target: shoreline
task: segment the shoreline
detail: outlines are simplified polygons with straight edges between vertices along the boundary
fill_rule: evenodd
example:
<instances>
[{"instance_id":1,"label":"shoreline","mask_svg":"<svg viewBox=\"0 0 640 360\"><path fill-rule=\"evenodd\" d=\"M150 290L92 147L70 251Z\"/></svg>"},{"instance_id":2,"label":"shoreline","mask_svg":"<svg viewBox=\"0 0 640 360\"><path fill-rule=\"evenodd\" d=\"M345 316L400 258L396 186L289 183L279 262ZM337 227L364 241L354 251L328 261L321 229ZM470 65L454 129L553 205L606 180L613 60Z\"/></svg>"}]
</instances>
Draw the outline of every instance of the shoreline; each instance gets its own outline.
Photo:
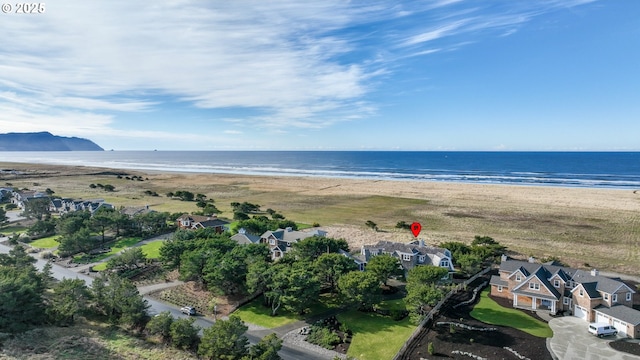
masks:
<instances>
[{"instance_id":1,"label":"shoreline","mask_svg":"<svg viewBox=\"0 0 640 360\"><path fill-rule=\"evenodd\" d=\"M611 190L630 191L636 193L640 193L640 187L630 186L595 186L545 183L519 182L464 181L410 178L411 174L404 178L390 178L382 176L338 176L303 174L291 174L283 173L275 174L267 172L263 173L259 172L225 171L212 171L177 169L161 169L138 167L120 167L93 165L82 165L16 162L4 161L0 161L0 168L5 169L9 168L11 164L21 166L51 168L59 167L66 168L80 168L97 170L102 169L106 171L125 171L136 172L146 174L156 174L205 175L218 176L251 177L282 178L288 179L293 178L331 180L365 181L378 182L387 182L431 184L454 184L478 186L537 187L546 188L579 189Z\"/></svg>"},{"instance_id":2,"label":"shoreline","mask_svg":"<svg viewBox=\"0 0 640 360\"><path fill-rule=\"evenodd\" d=\"M179 212L197 211L195 204L168 199L164 194L171 191L186 190L207 195L221 211L221 217L232 217L230 203L247 201L261 205L263 210L271 207L291 220L306 224L317 222L330 232L328 236L347 239L352 250L383 240L407 242L413 239L410 233L395 228L397 221L420 222L424 231L420 234L430 245L450 241L471 242L476 235L492 237L512 250L527 256L531 255L541 259L555 256L575 267L596 267L600 269L638 275L640 259L640 193L629 189L594 188L441 182L356 179L291 176L266 176L158 171L0 162L0 168L29 171L33 176L9 179L7 174L0 175L0 188L8 182L18 187L42 190L49 187L59 196L77 198L103 198L117 206L149 206L156 211ZM113 184L117 190L113 193L88 188L91 183ZM146 181L119 179L114 175L119 172L147 177ZM382 231L376 232L363 225L368 220L375 222ZM145 195L146 190L158 192L156 197Z\"/></svg>"}]
</instances>

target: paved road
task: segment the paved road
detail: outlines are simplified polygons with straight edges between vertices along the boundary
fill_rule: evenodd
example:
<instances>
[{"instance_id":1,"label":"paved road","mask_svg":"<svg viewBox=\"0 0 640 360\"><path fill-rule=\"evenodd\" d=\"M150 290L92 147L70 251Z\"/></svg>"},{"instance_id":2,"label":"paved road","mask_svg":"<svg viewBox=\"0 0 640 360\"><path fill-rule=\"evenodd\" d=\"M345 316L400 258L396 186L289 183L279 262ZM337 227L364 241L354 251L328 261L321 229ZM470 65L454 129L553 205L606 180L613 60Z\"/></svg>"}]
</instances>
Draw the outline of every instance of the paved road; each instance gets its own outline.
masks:
<instances>
[{"instance_id":1,"label":"paved road","mask_svg":"<svg viewBox=\"0 0 640 360\"><path fill-rule=\"evenodd\" d=\"M333 358L311 352L301 347L291 344L284 344L279 353L284 360L297 360L301 359L318 360L329 360ZM154 315L166 311L170 312L174 318L188 317L181 313L178 307L158 301L147 296L143 296L150 306L149 315ZM51 271L54 278L61 280L65 278L72 279L82 279L88 284L92 284L93 278L88 276L57 265L54 262ZM195 324L204 329L213 325L213 321L202 316L196 316ZM260 341L261 337L256 335L250 331L245 334L252 345ZM37 261L35 265L40 270L48 263L42 259L36 258ZM12 248L0 244L0 253L8 253ZM8 239L0 237L0 243Z\"/></svg>"},{"instance_id":2,"label":"paved road","mask_svg":"<svg viewBox=\"0 0 640 360\"><path fill-rule=\"evenodd\" d=\"M587 329L588 323L581 319L571 316L553 318L549 323L553 333L553 337L548 340L548 346L552 353L560 360L582 360L586 359L593 360L640 360L640 357L617 351L610 347L608 343L616 339L617 337L599 338L589 333Z\"/></svg>"},{"instance_id":3,"label":"paved road","mask_svg":"<svg viewBox=\"0 0 640 360\"><path fill-rule=\"evenodd\" d=\"M20 215L22 212L22 210L11 210L6 212L6 216L7 216L9 222L17 222L15 221L25 220L26 218Z\"/></svg>"}]
</instances>

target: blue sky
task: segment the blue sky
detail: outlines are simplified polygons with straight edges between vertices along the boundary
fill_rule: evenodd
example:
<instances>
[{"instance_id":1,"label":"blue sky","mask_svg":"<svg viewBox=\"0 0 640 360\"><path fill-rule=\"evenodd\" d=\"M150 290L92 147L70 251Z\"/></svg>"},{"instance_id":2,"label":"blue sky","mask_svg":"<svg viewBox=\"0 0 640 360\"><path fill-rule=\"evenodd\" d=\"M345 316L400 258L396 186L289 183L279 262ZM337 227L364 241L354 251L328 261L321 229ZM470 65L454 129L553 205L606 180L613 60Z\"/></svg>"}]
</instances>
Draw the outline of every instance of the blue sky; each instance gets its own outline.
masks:
<instances>
[{"instance_id":1,"label":"blue sky","mask_svg":"<svg viewBox=\"0 0 640 360\"><path fill-rule=\"evenodd\" d=\"M49 131L58 135L87 137L109 150L263 150L640 150L640 0L458 1L454 0L408 1L293 1L70 1L47 3L43 14L0 13L0 132Z\"/></svg>"}]
</instances>

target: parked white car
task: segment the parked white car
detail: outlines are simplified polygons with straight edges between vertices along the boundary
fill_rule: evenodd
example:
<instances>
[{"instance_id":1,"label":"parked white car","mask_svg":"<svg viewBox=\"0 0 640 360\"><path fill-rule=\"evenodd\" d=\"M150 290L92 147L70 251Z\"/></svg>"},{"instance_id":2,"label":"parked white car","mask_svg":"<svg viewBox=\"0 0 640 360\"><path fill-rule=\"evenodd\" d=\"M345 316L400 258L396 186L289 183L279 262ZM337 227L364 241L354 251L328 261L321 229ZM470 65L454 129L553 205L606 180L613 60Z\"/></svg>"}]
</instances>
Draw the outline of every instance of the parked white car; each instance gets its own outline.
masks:
<instances>
[{"instance_id":1,"label":"parked white car","mask_svg":"<svg viewBox=\"0 0 640 360\"><path fill-rule=\"evenodd\" d=\"M591 323L588 330L590 333L596 336L601 337L613 335L613 336L617 335L618 332L616 328L608 324L602 323Z\"/></svg>"},{"instance_id":2,"label":"parked white car","mask_svg":"<svg viewBox=\"0 0 640 360\"><path fill-rule=\"evenodd\" d=\"M192 316L196 315L196 311L194 307L189 306L185 306L180 309L182 313L187 315Z\"/></svg>"}]
</instances>

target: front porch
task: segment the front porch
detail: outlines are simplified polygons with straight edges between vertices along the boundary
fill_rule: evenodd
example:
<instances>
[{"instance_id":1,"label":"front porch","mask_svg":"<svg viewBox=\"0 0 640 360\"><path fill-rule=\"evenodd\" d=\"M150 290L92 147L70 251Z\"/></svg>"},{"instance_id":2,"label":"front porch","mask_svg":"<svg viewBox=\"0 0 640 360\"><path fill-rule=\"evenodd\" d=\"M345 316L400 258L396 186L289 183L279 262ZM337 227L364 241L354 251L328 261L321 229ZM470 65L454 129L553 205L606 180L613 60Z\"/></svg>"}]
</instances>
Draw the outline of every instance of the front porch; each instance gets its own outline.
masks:
<instances>
[{"instance_id":1,"label":"front porch","mask_svg":"<svg viewBox=\"0 0 640 360\"><path fill-rule=\"evenodd\" d=\"M533 311L548 310L551 315L555 315L557 311L557 306L558 300L545 298L541 297L531 296L526 296L522 295L514 294L513 303L513 307L515 308Z\"/></svg>"}]
</instances>

